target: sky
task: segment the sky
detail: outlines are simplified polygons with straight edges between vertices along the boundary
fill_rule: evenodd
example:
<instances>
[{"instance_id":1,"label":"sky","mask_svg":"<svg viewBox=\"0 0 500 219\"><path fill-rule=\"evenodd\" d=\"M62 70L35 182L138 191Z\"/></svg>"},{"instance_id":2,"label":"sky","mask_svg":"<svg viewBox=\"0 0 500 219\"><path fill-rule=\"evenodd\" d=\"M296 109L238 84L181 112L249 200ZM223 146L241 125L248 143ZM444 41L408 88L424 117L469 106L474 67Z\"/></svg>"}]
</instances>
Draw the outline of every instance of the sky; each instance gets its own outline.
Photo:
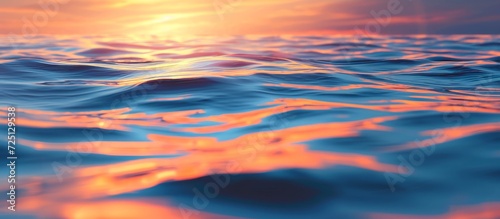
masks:
<instances>
[{"instance_id":1,"label":"sky","mask_svg":"<svg viewBox=\"0 0 500 219\"><path fill-rule=\"evenodd\" d=\"M143 34L166 35L325 35L350 34L500 34L500 1L496 0L328 0L16 0L0 0L0 34L32 35L45 34L83 35L96 34Z\"/></svg>"}]
</instances>

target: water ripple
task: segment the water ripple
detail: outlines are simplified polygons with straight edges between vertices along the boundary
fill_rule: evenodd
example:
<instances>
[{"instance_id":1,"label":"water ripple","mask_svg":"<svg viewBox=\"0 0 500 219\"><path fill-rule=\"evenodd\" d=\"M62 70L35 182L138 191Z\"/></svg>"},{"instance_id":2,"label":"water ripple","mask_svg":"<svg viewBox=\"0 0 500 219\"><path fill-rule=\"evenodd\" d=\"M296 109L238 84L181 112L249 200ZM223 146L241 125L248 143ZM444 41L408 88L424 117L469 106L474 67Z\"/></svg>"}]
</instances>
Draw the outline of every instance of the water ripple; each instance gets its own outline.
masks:
<instances>
[{"instance_id":1,"label":"water ripple","mask_svg":"<svg viewBox=\"0 0 500 219\"><path fill-rule=\"evenodd\" d=\"M361 38L304 36L298 37L227 38L223 39L205 38L183 41L150 39L142 42L89 37L78 40L44 37L21 43L15 48L0 44L0 105L18 107L19 145L22 195L19 210L26 214L44 218L122 218L138 216L152 218L181 218L183 213L195 211L198 218L277 218L301 218L301 214L313 218L445 218L458 217L499 218L500 194L498 190L500 118L500 37L496 36L386 36ZM207 205L199 195L207 185L218 186L208 192ZM407 162L422 162L409 168L402 167L402 158ZM1 127L7 127L6 115L0 115ZM386 176L396 177L394 188ZM2 181L1 190L7 190L6 183Z\"/></svg>"}]
</instances>

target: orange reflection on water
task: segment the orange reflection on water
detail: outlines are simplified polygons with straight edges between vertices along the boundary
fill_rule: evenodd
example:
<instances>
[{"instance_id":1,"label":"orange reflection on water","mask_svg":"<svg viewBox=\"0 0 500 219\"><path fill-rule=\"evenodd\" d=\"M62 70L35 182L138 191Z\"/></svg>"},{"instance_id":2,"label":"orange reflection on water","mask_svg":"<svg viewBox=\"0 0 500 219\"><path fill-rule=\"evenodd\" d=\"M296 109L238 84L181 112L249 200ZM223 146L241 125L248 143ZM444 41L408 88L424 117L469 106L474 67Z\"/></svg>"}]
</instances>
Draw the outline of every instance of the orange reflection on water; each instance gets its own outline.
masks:
<instances>
[{"instance_id":1,"label":"orange reflection on water","mask_svg":"<svg viewBox=\"0 0 500 219\"><path fill-rule=\"evenodd\" d=\"M157 199L136 199L132 200L124 199L87 200L79 198L78 194L73 194L72 198L65 201L54 198L47 194L42 195L28 196L22 196L23 204L18 206L18 211L26 215L36 215L42 218L86 219L101 219L116 218L125 219L148 218L154 219L175 218L182 218L189 214L189 218L198 219L215 219L222 218L224 219L235 218L226 216L202 212L193 208L191 212L185 209L183 210L165 201ZM76 192L74 191L66 191L69 192Z\"/></svg>"},{"instance_id":2,"label":"orange reflection on water","mask_svg":"<svg viewBox=\"0 0 500 219\"><path fill-rule=\"evenodd\" d=\"M397 167L392 165L379 163L374 157L364 155L318 152L307 151L306 147L296 147L262 151L254 151L250 149L238 152L225 152L221 154L211 153L187 155L183 157L168 159L146 159L96 167L83 168L76 171L75 176L76 181L71 182L72 185L58 186L56 191L51 191L53 196L62 198L68 195L66 189L76 192L82 192L82 197L91 198L128 193L152 187L164 182L187 180L193 179L214 174L228 174L259 173L278 169L297 168L303 168L312 169L338 165L352 166L377 171L395 172Z\"/></svg>"},{"instance_id":3,"label":"orange reflection on water","mask_svg":"<svg viewBox=\"0 0 500 219\"><path fill-rule=\"evenodd\" d=\"M298 109L319 110L325 110L330 108L323 106L300 106L302 107L293 106L279 105L279 106L238 113L217 115L197 118L199 122L200 121L207 121L221 123L217 125L204 126L200 127L180 128L174 130L183 131L197 133L209 133L220 132L252 125L260 124L264 118L291 111Z\"/></svg>"},{"instance_id":4,"label":"orange reflection on water","mask_svg":"<svg viewBox=\"0 0 500 219\"><path fill-rule=\"evenodd\" d=\"M27 184L25 188L31 188L33 195L41 192L49 194L51 198L61 200L67 199L78 193L80 198L89 199L129 193L153 187L164 182L172 181L189 180L217 173L224 174L259 173L280 169L297 168L316 169L339 165L348 166L383 172L397 172L397 166L378 162L375 156L319 151L312 151L302 142L325 138L358 136L362 130L389 130L389 128L378 124L387 121L395 119L397 117L382 117L350 122L315 124L289 128L275 131L272 130L248 134L226 141L219 141L215 138L207 137L182 137L151 134L147 136L152 142L144 144L137 142L113 142L110 147L105 141L96 150L95 154L103 151L109 154L126 155L140 154L141 147L151 155L160 155L159 152L168 153L181 152L186 154L182 156L167 158L143 159L113 164L77 168L70 171L63 182L59 182L55 177L40 180L53 186L40 190L39 184L35 183ZM68 146L64 144L43 144L43 149ZM163 147L163 150L147 149L150 147ZM135 150L127 150L128 144ZM30 145L37 142L22 142Z\"/></svg>"},{"instance_id":5,"label":"orange reflection on water","mask_svg":"<svg viewBox=\"0 0 500 219\"><path fill-rule=\"evenodd\" d=\"M108 110L89 112L54 112L37 110L25 109L17 109L18 114L22 114L16 118L17 124L21 126L44 128L57 127L72 127L76 128L81 127L95 128L99 128L103 126L104 122L108 122L100 118L103 117L110 117L119 115L126 112L131 110L127 108L122 109ZM109 129L126 130L126 128L122 126L117 123L109 125ZM6 120L0 122L4 123Z\"/></svg>"},{"instance_id":6,"label":"orange reflection on water","mask_svg":"<svg viewBox=\"0 0 500 219\"><path fill-rule=\"evenodd\" d=\"M65 205L62 212L65 218L73 219L106 218L134 219L139 218L163 219L168 218L181 218L184 216L179 208L173 206L169 206L158 201L154 202L142 202L134 200L112 200L108 201L95 201L83 203L73 203ZM197 211L197 215L193 213L189 218L198 219L228 219L231 218L227 216L208 214L210 213L201 213Z\"/></svg>"},{"instance_id":7,"label":"orange reflection on water","mask_svg":"<svg viewBox=\"0 0 500 219\"><path fill-rule=\"evenodd\" d=\"M386 171L393 172L397 171L397 166L379 163L374 156L315 151L309 151L306 146L296 145L276 145L272 147L266 146L259 147L247 144L241 144L224 151L219 151L199 153L191 153L185 156L165 159L143 159L113 164L77 168L66 175L63 181L58 181L56 177L39 177L29 180L23 180L23 189L29 190L25 194L38 198L32 204L36 206L44 204L36 201L45 199L64 200L74 198L76 193L79 199L92 199L128 193L153 187L164 182L172 181L189 180L217 173L224 174L257 173L278 169L293 168L321 168L336 165L352 166L377 171ZM42 185L52 185L47 187Z\"/></svg>"},{"instance_id":8,"label":"orange reflection on water","mask_svg":"<svg viewBox=\"0 0 500 219\"><path fill-rule=\"evenodd\" d=\"M366 82L374 83L376 84L355 84L343 86L333 87L328 87L316 85L310 85L288 84L281 83L279 84L263 84L266 86L272 86L290 88L302 89L324 91L337 91L358 89L367 88L385 90L393 90L403 92L412 93L431 94L442 95L442 93L428 89L400 84L393 84L368 80L362 80ZM483 100L485 101L500 102L500 98L496 97L488 97L478 96L473 92L460 91L454 90L450 90L450 92L463 93L468 95L444 96L416 96L419 98L423 98L439 100L461 100L479 101Z\"/></svg>"},{"instance_id":9,"label":"orange reflection on water","mask_svg":"<svg viewBox=\"0 0 500 219\"><path fill-rule=\"evenodd\" d=\"M455 127L435 130L426 131L421 134L427 136L435 136L435 137L425 140L419 142L419 144L411 143L406 144L398 146L389 147L385 149L391 151L407 150L416 148L429 147L439 144L478 134L493 132L500 132L500 122L495 123L489 123L473 125Z\"/></svg>"},{"instance_id":10,"label":"orange reflection on water","mask_svg":"<svg viewBox=\"0 0 500 219\"><path fill-rule=\"evenodd\" d=\"M346 122L337 122L307 125L280 130L271 130L262 132L246 134L235 139L224 141L219 141L213 137L192 137L170 136L151 134L147 135L150 141L133 142L109 141L85 141L73 143L47 143L20 139L20 143L41 150L63 150L67 149L75 151L91 151L87 153L92 153L114 155L130 155L134 156L149 155L159 155L176 154L184 152L205 152L230 150L235 145L239 145L243 142L248 142L252 143L259 142L259 144L266 145L270 147L276 145L289 145L312 140L324 138L357 136L361 130L373 130L386 131L391 130L387 127L378 124L382 122L395 119L397 117L383 117L358 121ZM260 118L263 112L265 116L274 112L263 110L256 114ZM222 120L227 119L231 119L234 115L227 117L215 117ZM333 130L331 133L324 130ZM244 119L246 117L238 117Z\"/></svg>"},{"instance_id":11,"label":"orange reflection on water","mask_svg":"<svg viewBox=\"0 0 500 219\"><path fill-rule=\"evenodd\" d=\"M81 193L83 198L91 198L128 193L152 187L164 182L173 181L189 180L218 173L223 174L259 173L274 170L292 168L303 168L312 169L338 165L350 166L377 171L384 171L393 172L397 171L397 166L379 163L374 157L365 155L334 153L315 151L308 151L306 147L296 146L278 148L273 150L257 150L250 147L239 147L237 151L226 151L215 153L195 153L181 157L168 159L145 159L115 164L78 169L75 173L75 180L65 185L57 186L57 191L50 191L53 196L63 198L68 195L67 190Z\"/></svg>"},{"instance_id":12,"label":"orange reflection on water","mask_svg":"<svg viewBox=\"0 0 500 219\"><path fill-rule=\"evenodd\" d=\"M285 104L290 107L309 108L315 106L315 107L336 108L352 108L372 110L380 111L393 112L429 111L448 112L472 112L495 113L500 112L500 108L498 108L497 104L485 102L478 102L466 101L458 99L449 99L449 101L439 102L414 101L412 100L388 100L383 102L388 103L393 103L395 104L381 105L366 105L337 102L332 102L304 99L278 99L270 103L275 104ZM444 96L442 99L446 99Z\"/></svg>"},{"instance_id":13,"label":"orange reflection on water","mask_svg":"<svg viewBox=\"0 0 500 219\"><path fill-rule=\"evenodd\" d=\"M89 153L111 155L147 156L156 154L161 155L176 154L175 148L171 148L169 143L155 142L149 142L145 141L141 142L127 141L85 141L74 143L49 143L36 141L32 141L23 139L18 139L19 143L39 150L58 150L81 151L85 153Z\"/></svg>"},{"instance_id":14,"label":"orange reflection on water","mask_svg":"<svg viewBox=\"0 0 500 219\"><path fill-rule=\"evenodd\" d=\"M122 109L107 110L88 112L55 112L35 110L25 109L19 109L18 112L23 115L16 118L17 120L17 124L21 126L41 128L69 127L74 128L94 128L125 131L129 130L128 126L139 126L150 127L148 126L165 127L174 124L183 124L198 123L199 119L189 117L189 116L205 112L202 110L195 110L168 112L154 114L138 113L127 113L132 110L129 108L120 108ZM0 122L6 124L6 120Z\"/></svg>"}]
</instances>

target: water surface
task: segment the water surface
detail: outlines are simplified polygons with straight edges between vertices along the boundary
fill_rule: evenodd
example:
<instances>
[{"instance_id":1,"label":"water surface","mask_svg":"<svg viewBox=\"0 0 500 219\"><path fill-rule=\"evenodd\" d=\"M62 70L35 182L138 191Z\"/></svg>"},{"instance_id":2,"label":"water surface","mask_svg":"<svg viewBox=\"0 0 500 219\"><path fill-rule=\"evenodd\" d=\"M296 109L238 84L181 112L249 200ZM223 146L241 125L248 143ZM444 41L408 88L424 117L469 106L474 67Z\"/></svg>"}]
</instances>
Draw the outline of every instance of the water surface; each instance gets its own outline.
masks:
<instances>
[{"instance_id":1,"label":"water surface","mask_svg":"<svg viewBox=\"0 0 500 219\"><path fill-rule=\"evenodd\" d=\"M90 36L77 39L70 37L41 37L9 45L5 39L0 46L0 106L17 106L18 174L18 210L13 214L2 208L4 218L371 218L500 218L500 148L500 37L475 35L463 36L447 36L314 37L249 37L174 39ZM2 113L1 128L6 129L7 114ZM2 179L1 190L7 192L8 185Z\"/></svg>"}]
</instances>

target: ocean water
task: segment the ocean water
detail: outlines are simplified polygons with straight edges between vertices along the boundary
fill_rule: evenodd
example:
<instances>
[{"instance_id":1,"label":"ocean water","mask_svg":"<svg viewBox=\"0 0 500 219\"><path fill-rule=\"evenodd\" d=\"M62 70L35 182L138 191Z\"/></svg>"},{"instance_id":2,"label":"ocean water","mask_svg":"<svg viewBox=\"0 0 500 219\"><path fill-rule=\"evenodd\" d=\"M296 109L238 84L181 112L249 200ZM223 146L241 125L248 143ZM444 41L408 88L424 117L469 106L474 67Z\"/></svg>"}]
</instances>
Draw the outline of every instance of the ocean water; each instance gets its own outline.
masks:
<instances>
[{"instance_id":1,"label":"ocean water","mask_svg":"<svg viewBox=\"0 0 500 219\"><path fill-rule=\"evenodd\" d=\"M0 42L0 124L2 135L7 132L7 107L16 107L16 212L11 212L2 204L1 218L326 218L459 218L492 219L500 217L500 36L472 35L428 36L327 37L311 36L201 38L183 39L152 37L68 36L10 40L5 38ZM3 164L0 191L9 193L8 170ZM1 159L7 164L7 137L2 137Z\"/></svg>"}]
</instances>

